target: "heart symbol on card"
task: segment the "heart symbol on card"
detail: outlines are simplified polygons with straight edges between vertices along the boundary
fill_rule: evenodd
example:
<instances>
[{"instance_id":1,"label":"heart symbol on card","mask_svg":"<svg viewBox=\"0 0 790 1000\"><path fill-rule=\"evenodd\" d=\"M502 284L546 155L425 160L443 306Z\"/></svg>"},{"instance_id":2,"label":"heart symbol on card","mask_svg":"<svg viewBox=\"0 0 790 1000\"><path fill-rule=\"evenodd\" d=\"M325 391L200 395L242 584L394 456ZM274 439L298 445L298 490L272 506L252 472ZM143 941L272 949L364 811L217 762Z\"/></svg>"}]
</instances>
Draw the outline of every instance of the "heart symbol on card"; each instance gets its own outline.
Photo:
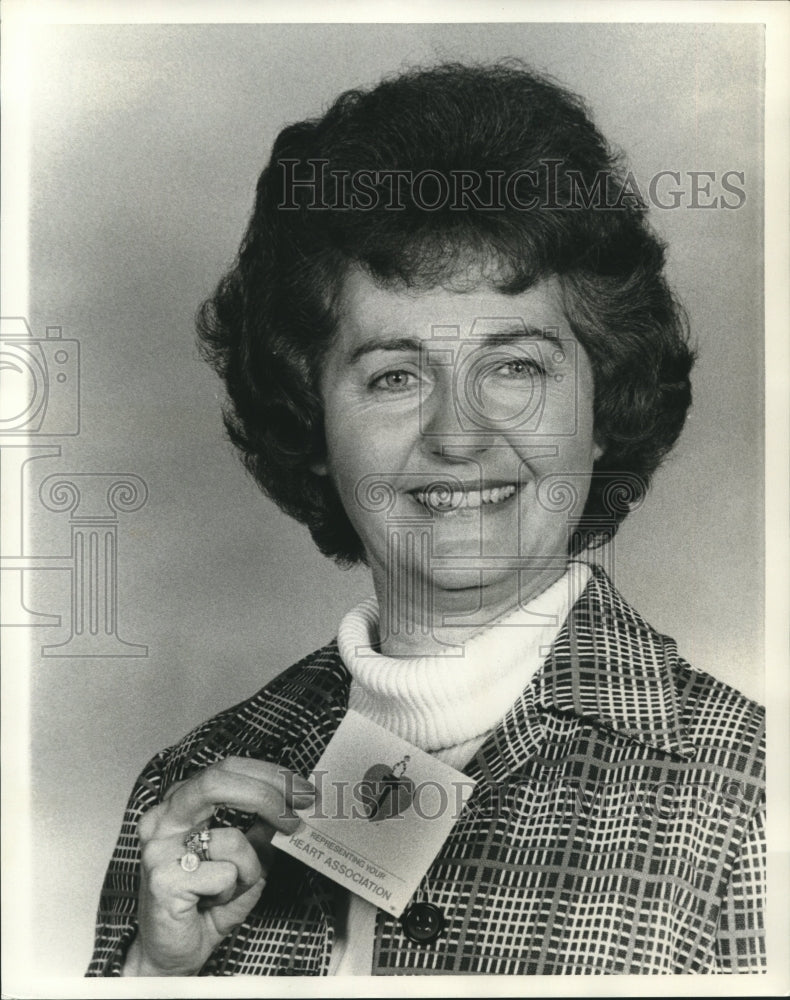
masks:
<instances>
[{"instance_id":1,"label":"heart symbol on card","mask_svg":"<svg viewBox=\"0 0 790 1000\"><path fill-rule=\"evenodd\" d=\"M393 767L385 764L376 764L367 769L359 787L361 801L370 821L377 821L397 816L404 812L412 803L415 793L415 783L403 773L409 760L409 755Z\"/></svg>"}]
</instances>

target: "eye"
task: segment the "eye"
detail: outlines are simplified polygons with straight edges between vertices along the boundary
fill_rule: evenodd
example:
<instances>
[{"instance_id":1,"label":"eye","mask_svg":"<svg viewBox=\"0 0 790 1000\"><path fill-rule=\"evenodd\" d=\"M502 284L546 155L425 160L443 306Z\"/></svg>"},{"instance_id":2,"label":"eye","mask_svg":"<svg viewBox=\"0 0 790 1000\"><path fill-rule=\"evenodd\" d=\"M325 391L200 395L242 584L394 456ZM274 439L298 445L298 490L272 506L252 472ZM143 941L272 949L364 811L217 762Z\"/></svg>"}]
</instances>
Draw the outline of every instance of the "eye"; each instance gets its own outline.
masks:
<instances>
[{"instance_id":1,"label":"eye","mask_svg":"<svg viewBox=\"0 0 790 1000\"><path fill-rule=\"evenodd\" d=\"M537 375L545 374L544 369L533 359L522 357L510 359L497 367L496 373L508 378L518 379L519 378L531 378Z\"/></svg>"},{"instance_id":2,"label":"eye","mask_svg":"<svg viewBox=\"0 0 790 1000\"><path fill-rule=\"evenodd\" d=\"M416 377L412 372L401 369L395 369L383 373L372 380L371 385L372 388L391 392L399 392L413 387Z\"/></svg>"}]
</instances>

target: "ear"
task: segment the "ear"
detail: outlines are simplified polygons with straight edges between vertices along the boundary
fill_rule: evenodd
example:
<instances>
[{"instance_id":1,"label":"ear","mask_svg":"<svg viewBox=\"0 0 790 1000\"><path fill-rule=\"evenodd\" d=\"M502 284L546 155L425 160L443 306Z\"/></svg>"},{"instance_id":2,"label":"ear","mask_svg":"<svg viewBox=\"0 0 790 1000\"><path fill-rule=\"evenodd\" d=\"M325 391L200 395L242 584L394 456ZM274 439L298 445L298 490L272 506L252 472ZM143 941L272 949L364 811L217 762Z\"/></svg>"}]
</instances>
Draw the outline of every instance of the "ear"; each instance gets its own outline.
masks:
<instances>
[{"instance_id":1,"label":"ear","mask_svg":"<svg viewBox=\"0 0 790 1000\"><path fill-rule=\"evenodd\" d=\"M594 441L593 454L594 461L598 461L602 457L605 452L605 447L597 441Z\"/></svg>"},{"instance_id":2,"label":"ear","mask_svg":"<svg viewBox=\"0 0 790 1000\"><path fill-rule=\"evenodd\" d=\"M321 460L310 464L309 469L315 474L319 476L328 476L328 467L325 460Z\"/></svg>"}]
</instances>

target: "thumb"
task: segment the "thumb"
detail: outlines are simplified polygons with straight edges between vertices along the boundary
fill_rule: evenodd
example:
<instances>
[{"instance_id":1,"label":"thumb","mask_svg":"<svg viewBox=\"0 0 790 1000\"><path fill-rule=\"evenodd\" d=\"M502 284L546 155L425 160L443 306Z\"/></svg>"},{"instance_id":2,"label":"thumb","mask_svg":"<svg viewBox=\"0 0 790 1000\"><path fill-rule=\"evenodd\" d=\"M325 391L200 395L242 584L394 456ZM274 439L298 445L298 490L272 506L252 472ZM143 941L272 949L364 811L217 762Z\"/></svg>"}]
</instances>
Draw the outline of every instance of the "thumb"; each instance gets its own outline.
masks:
<instances>
[{"instance_id":1,"label":"thumb","mask_svg":"<svg viewBox=\"0 0 790 1000\"><path fill-rule=\"evenodd\" d=\"M218 934L223 938L247 917L258 901L262 893L266 883L265 877L260 877L257 882L233 899L226 903L212 907L209 911L210 915Z\"/></svg>"}]
</instances>

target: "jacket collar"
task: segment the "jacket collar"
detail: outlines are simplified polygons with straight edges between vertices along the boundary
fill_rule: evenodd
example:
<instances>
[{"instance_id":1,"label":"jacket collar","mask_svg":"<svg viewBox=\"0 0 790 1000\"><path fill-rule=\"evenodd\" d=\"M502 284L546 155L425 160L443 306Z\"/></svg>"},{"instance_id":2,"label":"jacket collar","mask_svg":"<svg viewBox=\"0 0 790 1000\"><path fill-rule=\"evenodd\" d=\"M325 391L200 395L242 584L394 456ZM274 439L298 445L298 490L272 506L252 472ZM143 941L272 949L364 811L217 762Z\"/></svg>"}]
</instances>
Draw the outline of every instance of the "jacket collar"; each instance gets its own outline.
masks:
<instances>
[{"instance_id":1,"label":"jacket collar","mask_svg":"<svg viewBox=\"0 0 790 1000\"><path fill-rule=\"evenodd\" d=\"M683 733L676 679L677 653L674 641L655 632L619 595L600 566L591 566L592 574L586 588L573 607L540 669L465 770L481 786L500 784L543 748L552 715L569 715L591 721L627 739L682 758L692 755L693 747Z\"/></svg>"},{"instance_id":2,"label":"jacket collar","mask_svg":"<svg viewBox=\"0 0 790 1000\"><path fill-rule=\"evenodd\" d=\"M587 587L575 604L534 682L536 705L593 720L619 734L663 752L688 757L694 748L685 736L681 721L682 694L678 689L678 654L674 640L658 633L620 597L603 569L592 564L592 575Z\"/></svg>"}]
</instances>

